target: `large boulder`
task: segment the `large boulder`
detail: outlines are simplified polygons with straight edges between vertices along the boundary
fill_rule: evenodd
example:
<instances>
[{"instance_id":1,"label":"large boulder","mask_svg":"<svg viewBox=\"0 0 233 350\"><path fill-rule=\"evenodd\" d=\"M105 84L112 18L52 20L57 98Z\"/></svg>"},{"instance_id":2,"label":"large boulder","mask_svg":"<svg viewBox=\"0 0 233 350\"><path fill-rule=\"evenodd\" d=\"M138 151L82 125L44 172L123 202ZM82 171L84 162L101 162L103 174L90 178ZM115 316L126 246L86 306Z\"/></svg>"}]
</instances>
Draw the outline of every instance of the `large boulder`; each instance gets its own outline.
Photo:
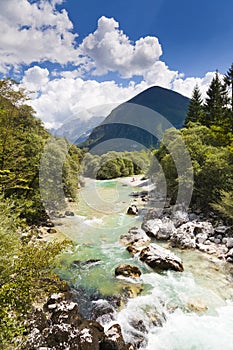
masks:
<instances>
[{"instance_id":1,"label":"large boulder","mask_svg":"<svg viewBox=\"0 0 233 350\"><path fill-rule=\"evenodd\" d=\"M150 242L152 240L146 235L145 231L139 228L135 227L134 227L130 229L127 234L123 235L120 236L120 242L126 246L133 245L139 247L137 246L142 246Z\"/></svg>"},{"instance_id":2,"label":"large boulder","mask_svg":"<svg viewBox=\"0 0 233 350\"><path fill-rule=\"evenodd\" d=\"M140 269L136 266L127 264L120 264L115 270L115 276L118 277L129 277L136 278L140 277L141 273Z\"/></svg>"},{"instance_id":3,"label":"large boulder","mask_svg":"<svg viewBox=\"0 0 233 350\"><path fill-rule=\"evenodd\" d=\"M204 243L209 239L207 238L215 232L211 223L206 221L204 222L188 222L184 224L183 224L179 227L177 229L171 236L171 246L174 247L178 247L183 249L188 248L186 249L191 249L196 248L197 244L202 244Z\"/></svg>"},{"instance_id":4,"label":"large boulder","mask_svg":"<svg viewBox=\"0 0 233 350\"><path fill-rule=\"evenodd\" d=\"M169 250L159 246L159 245L154 244L150 244L150 245L142 250L140 254L140 260L144 262L152 268L156 270L158 269L163 270L168 270L183 271L183 267L182 260Z\"/></svg>"},{"instance_id":5,"label":"large boulder","mask_svg":"<svg viewBox=\"0 0 233 350\"><path fill-rule=\"evenodd\" d=\"M166 240L170 239L171 235L176 231L176 229L171 219L164 217L166 218L160 219L151 219L143 222L142 225L142 229L146 232L148 236L153 237L159 240Z\"/></svg>"}]
</instances>

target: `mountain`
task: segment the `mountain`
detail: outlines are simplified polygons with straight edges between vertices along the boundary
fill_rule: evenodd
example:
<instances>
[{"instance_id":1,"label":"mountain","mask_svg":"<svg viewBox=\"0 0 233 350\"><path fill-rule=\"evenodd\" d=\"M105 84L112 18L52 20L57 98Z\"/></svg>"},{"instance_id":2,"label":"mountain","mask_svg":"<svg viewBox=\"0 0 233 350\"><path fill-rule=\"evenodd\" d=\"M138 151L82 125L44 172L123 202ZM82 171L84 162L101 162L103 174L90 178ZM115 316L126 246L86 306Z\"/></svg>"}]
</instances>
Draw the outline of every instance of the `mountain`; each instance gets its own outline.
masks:
<instances>
[{"instance_id":1,"label":"mountain","mask_svg":"<svg viewBox=\"0 0 233 350\"><path fill-rule=\"evenodd\" d=\"M95 127L86 141L79 145L81 147L87 147L95 153L104 153L111 150L119 151L130 150L136 150L157 145L165 130L171 127L182 128L186 116L189 102L188 98L174 91L160 87L155 86L147 89L126 102L120 105L113 110L99 126Z\"/></svg>"},{"instance_id":2,"label":"mountain","mask_svg":"<svg viewBox=\"0 0 233 350\"><path fill-rule=\"evenodd\" d=\"M74 118L69 119L65 122L57 129L51 129L50 132L54 135L60 137L66 137L69 141L77 143L84 142L88 137L91 133L91 131L105 119L105 117L101 116L94 116L85 120L76 117Z\"/></svg>"}]
</instances>

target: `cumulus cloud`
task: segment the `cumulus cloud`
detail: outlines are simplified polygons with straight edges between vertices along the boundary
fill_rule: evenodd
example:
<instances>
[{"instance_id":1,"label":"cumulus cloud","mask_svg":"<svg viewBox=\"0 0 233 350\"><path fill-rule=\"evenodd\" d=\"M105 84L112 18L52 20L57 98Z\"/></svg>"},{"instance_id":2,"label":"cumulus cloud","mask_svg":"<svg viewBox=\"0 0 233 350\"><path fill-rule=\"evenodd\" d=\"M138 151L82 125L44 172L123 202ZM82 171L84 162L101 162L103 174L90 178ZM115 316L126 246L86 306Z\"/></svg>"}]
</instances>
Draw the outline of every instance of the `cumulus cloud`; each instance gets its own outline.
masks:
<instances>
[{"instance_id":1,"label":"cumulus cloud","mask_svg":"<svg viewBox=\"0 0 233 350\"><path fill-rule=\"evenodd\" d=\"M185 79L183 79L179 78L173 81L173 90L174 90L190 98L192 95L193 90L196 84L198 85L203 99L206 97L206 92L215 74L215 72L207 72L203 78L197 77L189 77Z\"/></svg>"},{"instance_id":2,"label":"cumulus cloud","mask_svg":"<svg viewBox=\"0 0 233 350\"><path fill-rule=\"evenodd\" d=\"M190 97L197 82L204 96L214 73L208 73L202 78L189 77L185 78L177 71L171 70L160 58L162 54L162 48L157 38L149 36L141 38L134 42L121 30L119 24L115 19L102 16L98 21L98 25L95 31L85 37L78 47L76 41L77 34L73 33L73 25L65 10L58 11L55 5L62 4L64 0L40 0L33 2L26 0L12 0L0 1L0 18L1 22L0 49L0 70L4 71L13 66L16 70L21 65L31 65L34 61L35 65L25 70L22 84L30 91L36 91L32 96L31 106L36 110L37 114L45 123L47 127L56 127L64 123L67 119L75 117L86 120L93 115L108 114L112 106L126 101L147 88L154 85L170 88L185 95ZM105 81L99 82L94 79L95 75L103 75L109 72L119 73L122 78L132 79L129 84L120 79L121 84L114 81ZM56 71L50 71L46 68L40 68L39 63L46 60L53 63L58 63L62 66ZM70 70L66 70L61 67L69 62L73 63ZM137 84L133 80L135 76L140 76L140 80ZM92 73L93 80L89 80Z\"/></svg>"},{"instance_id":3,"label":"cumulus cloud","mask_svg":"<svg viewBox=\"0 0 233 350\"><path fill-rule=\"evenodd\" d=\"M47 1L41 0L35 3L31 3L27 0L8 0L6 1L0 1L0 19L1 23L0 48L0 71L5 72L11 67L23 64L27 65L33 62L40 62L45 61L56 62L62 64L69 62L77 62L77 53L75 47L75 40L77 35L72 33L73 25L68 16L66 10L56 11L55 4L60 4L64 1L59 0Z\"/></svg>"},{"instance_id":4,"label":"cumulus cloud","mask_svg":"<svg viewBox=\"0 0 233 350\"><path fill-rule=\"evenodd\" d=\"M93 73L96 75L102 75L107 73L110 71L117 71L125 78L129 78L135 75L142 75L149 70L162 54L162 48L157 38L149 36L141 38L134 43L132 43L119 27L119 23L112 18L108 18L103 15L98 21L98 26L95 32L88 35L83 41L79 48L83 54L89 57L94 63L95 68Z\"/></svg>"},{"instance_id":5,"label":"cumulus cloud","mask_svg":"<svg viewBox=\"0 0 233 350\"><path fill-rule=\"evenodd\" d=\"M25 71L25 74L22 80L22 84L30 91L38 91L42 90L45 85L49 82L49 72L47 68L44 69L38 66L35 66Z\"/></svg>"},{"instance_id":6,"label":"cumulus cloud","mask_svg":"<svg viewBox=\"0 0 233 350\"><path fill-rule=\"evenodd\" d=\"M92 115L107 115L113 107L110 107L114 104L115 106L129 99L146 88L145 82L136 85L132 82L126 87L119 86L116 82L112 81L102 82L98 82L94 80L89 80L85 81L80 78L57 78L57 79L49 81L43 88L39 96L30 102L32 106L37 112L38 117L42 119L47 127L58 127L68 119L73 118L87 119ZM93 114L87 113L84 111L93 109Z\"/></svg>"}]
</instances>

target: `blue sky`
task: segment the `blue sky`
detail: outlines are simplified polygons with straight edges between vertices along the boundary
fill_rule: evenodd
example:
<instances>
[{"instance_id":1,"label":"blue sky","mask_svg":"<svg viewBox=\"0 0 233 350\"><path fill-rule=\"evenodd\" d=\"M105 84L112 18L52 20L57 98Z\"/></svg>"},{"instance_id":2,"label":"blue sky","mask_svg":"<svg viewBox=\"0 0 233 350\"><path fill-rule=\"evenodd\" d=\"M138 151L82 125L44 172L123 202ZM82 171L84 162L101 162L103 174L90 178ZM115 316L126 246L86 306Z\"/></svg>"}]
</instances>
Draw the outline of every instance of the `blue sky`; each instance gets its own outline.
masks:
<instances>
[{"instance_id":1,"label":"blue sky","mask_svg":"<svg viewBox=\"0 0 233 350\"><path fill-rule=\"evenodd\" d=\"M227 0L223 1L215 0L198 0L194 1L182 0L129 0L107 1L103 0L99 1L86 1L68 0L60 7L64 7L68 10L71 20L73 21L75 30L80 34L80 39L82 39L87 35L95 30L97 19L103 15L109 17L113 17L120 23L121 27L131 40L135 40L145 36L150 35L158 37L163 49L163 59L171 68L185 73L186 76L200 76L211 70L218 69L223 72L228 69L233 59L233 23L232 19L233 7L233 0Z\"/></svg>"},{"instance_id":2,"label":"blue sky","mask_svg":"<svg viewBox=\"0 0 233 350\"><path fill-rule=\"evenodd\" d=\"M0 77L10 76L16 78L29 90L33 91L31 104L39 116L47 125L57 126L73 115L77 115L81 118L89 118L91 114L87 110L95 106L121 103L150 86L157 85L172 89L187 96L191 95L194 86L197 82L204 96L216 68L224 75L233 61L233 23L232 19L233 7L232 0L219 1L151 0L120 0L116 1L94 0L9 0L0 2L1 33L0 38Z\"/></svg>"}]
</instances>

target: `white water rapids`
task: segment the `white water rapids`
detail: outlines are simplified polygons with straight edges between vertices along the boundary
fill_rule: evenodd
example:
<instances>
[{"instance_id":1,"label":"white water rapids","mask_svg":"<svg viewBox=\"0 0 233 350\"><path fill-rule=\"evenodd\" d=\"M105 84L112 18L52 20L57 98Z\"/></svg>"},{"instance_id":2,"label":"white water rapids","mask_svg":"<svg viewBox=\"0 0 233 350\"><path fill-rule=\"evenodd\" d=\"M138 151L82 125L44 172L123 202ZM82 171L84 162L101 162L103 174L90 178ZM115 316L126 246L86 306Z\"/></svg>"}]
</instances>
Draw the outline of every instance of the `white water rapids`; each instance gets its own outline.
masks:
<instances>
[{"instance_id":1,"label":"white water rapids","mask_svg":"<svg viewBox=\"0 0 233 350\"><path fill-rule=\"evenodd\" d=\"M143 272L140 279L140 283L144 288L143 292L135 298L130 299L124 307L117 313L116 320L122 327L123 334L126 341L130 342L134 339L142 339L141 350L233 350L233 266L213 258L209 257L198 251L182 251L174 250L174 252L182 258L184 265L184 272L177 272L171 271L160 273L156 273L135 258L131 256L119 242L119 236L133 226L140 226L142 218L130 217L126 215L126 209L132 199L128 196L132 189L112 180L103 182L88 182L83 191L83 198L80 202L75 217L64 220L60 219L60 229L77 243L75 252L68 253L63 257L68 267L73 260L100 259L99 263L89 269L67 270L60 275L71 281L77 286L96 289L103 294L113 294L121 289L123 282L115 278L114 273L115 267L122 263L137 265ZM98 197L101 191L108 200L104 200L103 207L96 210L95 205L91 205L86 199L95 201L94 185L98 187ZM111 191L115 192L117 186L117 199L111 199Z\"/></svg>"}]
</instances>

